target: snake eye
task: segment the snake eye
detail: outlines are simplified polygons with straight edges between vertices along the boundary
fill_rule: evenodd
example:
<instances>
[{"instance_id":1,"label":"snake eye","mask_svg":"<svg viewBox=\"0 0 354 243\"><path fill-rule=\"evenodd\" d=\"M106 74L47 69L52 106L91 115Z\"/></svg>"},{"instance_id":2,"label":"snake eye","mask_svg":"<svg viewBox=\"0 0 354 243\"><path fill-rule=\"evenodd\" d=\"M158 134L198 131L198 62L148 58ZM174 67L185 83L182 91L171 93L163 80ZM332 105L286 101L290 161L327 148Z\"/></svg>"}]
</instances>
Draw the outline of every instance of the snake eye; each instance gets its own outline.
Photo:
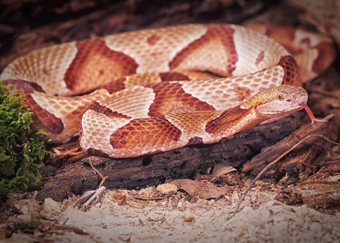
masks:
<instances>
[{"instance_id":1,"label":"snake eye","mask_svg":"<svg viewBox=\"0 0 354 243\"><path fill-rule=\"evenodd\" d=\"M279 100L282 100L282 96L279 94L278 96Z\"/></svg>"}]
</instances>

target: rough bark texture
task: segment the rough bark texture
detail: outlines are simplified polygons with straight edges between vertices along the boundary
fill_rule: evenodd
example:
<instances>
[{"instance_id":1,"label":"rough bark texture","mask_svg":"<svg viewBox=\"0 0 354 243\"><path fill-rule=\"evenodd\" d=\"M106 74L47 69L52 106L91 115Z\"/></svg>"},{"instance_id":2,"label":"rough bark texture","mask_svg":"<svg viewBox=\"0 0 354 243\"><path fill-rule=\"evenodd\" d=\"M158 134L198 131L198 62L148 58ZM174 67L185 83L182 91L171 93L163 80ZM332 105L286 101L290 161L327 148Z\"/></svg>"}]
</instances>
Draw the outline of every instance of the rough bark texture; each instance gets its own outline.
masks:
<instances>
[{"instance_id":1,"label":"rough bark texture","mask_svg":"<svg viewBox=\"0 0 354 243\"><path fill-rule=\"evenodd\" d=\"M296 186L285 189L279 193L276 199L280 201L289 205L303 204L304 203L310 207L318 209L325 213L329 213L333 212L334 207L339 212L340 200L340 162L338 157L325 163L325 165L316 173L311 176L306 180L300 183Z\"/></svg>"},{"instance_id":2,"label":"rough bark texture","mask_svg":"<svg viewBox=\"0 0 354 243\"><path fill-rule=\"evenodd\" d=\"M109 176L103 185L108 188L121 188L134 189L149 186L155 186L171 179L180 178L189 178L194 176L197 170L206 171L207 168L216 164L221 163L237 167L250 158L260 152L262 148L272 145L292 132L297 128L299 120L298 116L292 115L275 122L255 127L240 135L230 140L225 140L215 144L196 146L190 146L163 153L135 158L127 159L113 159L95 156L89 157L75 163L67 165L63 168L57 170L54 177L46 183L44 187L37 195L37 200L42 200L49 197L55 200L60 201L68 197L72 193L77 194L82 194L88 190L96 189L99 184L101 179L91 167L88 161L91 159L93 166L104 176ZM50 167L46 167L47 173Z\"/></svg>"},{"instance_id":3,"label":"rough bark texture","mask_svg":"<svg viewBox=\"0 0 354 243\"><path fill-rule=\"evenodd\" d=\"M316 160L323 157L316 153L318 146L311 146L314 142L319 141L319 144L325 144L325 140L321 141L317 135L321 135L325 136L327 134L328 124L323 122L315 122L314 124L308 123L303 125L298 129L290 135L277 143L273 145L267 147L262 150L262 152L255 156L249 161L243 164L242 172L246 173L251 171L251 176L254 177L268 164L277 158L281 154L292 147L302 139L309 135L312 135L302 143L297 146L296 149L299 150L306 147L305 153L307 153L306 158L311 163L313 163L316 169ZM272 173L271 171L275 169L275 168L285 170L289 169L288 173L290 173L291 168L295 166L300 159L298 158L289 158L286 163L280 163L276 167L276 165L269 169L268 174ZM304 157L303 153L299 152L301 153L295 157ZM307 163L304 160L303 163Z\"/></svg>"}]
</instances>

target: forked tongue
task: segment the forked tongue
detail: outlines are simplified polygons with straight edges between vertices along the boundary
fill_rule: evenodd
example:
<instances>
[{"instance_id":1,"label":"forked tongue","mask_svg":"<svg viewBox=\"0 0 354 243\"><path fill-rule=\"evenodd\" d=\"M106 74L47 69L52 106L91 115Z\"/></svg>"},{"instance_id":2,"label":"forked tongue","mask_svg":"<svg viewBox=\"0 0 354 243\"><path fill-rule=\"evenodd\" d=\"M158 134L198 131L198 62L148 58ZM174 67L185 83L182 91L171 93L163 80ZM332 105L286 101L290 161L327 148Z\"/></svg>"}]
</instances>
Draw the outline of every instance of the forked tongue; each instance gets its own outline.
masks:
<instances>
[{"instance_id":1,"label":"forked tongue","mask_svg":"<svg viewBox=\"0 0 354 243\"><path fill-rule=\"evenodd\" d=\"M304 108L309 116L313 125L314 121L321 122L327 122L329 121L325 119L321 119L315 118L315 117L312 112L310 108L309 108L305 102L303 102L299 104L300 106Z\"/></svg>"}]
</instances>

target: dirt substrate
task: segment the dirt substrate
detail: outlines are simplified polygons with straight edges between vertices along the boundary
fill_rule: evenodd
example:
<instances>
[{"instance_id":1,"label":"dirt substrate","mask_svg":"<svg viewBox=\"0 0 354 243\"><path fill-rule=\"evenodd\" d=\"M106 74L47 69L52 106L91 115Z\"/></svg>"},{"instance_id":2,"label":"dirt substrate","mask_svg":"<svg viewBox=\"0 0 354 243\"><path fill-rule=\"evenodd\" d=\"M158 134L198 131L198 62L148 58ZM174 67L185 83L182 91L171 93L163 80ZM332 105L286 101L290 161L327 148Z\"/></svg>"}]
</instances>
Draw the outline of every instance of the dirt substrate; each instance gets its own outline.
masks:
<instances>
[{"instance_id":1,"label":"dirt substrate","mask_svg":"<svg viewBox=\"0 0 354 243\"><path fill-rule=\"evenodd\" d=\"M238 191L229 193L217 200L196 199L188 201L185 193L179 191L163 198L155 197L156 187L150 187L139 191L129 190L107 190L99 203L93 205L85 210L73 206L73 202L78 198L74 196L60 203L48 198L42 204L34 199L35 193L27 196L28 199L14 201L14 206L24 213L21 216L8 218L6 222L1 224L1 239L5 242L339 242L340 236L340 212L322 213L306 205L298 206L290 206L281 203L274 198L285 188L261 182L246 196L239 213L230 214L241 195ZM32 219L32 223L38 221L38 215L42 215L39 226L31 229L28 222ZM10 238L5 239L4 235L9 233L14 230ZM266 187L270 188L266 193L261 191ZM333 176L331 180L336 181L339 176Z\"/></svg>"}]
</instances>

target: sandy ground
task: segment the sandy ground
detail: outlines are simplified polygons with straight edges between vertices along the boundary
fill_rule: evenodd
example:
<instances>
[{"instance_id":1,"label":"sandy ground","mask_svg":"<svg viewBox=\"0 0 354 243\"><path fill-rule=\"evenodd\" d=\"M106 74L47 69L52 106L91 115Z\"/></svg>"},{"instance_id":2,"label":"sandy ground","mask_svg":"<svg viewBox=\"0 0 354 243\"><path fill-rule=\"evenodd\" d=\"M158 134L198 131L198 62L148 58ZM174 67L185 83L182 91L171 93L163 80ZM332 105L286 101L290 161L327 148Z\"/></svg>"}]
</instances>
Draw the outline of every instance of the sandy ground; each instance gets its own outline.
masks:
<instances>
[{"instance_id":1,"label":"sandy ground","mask_svg":"<svg viewBox=\"0 0 354 243\"><path fill-rule=\"evenodd\" d=\"M145 242L339 242L340 236L340 214L328 215L317 211L304 205L300 206L289 206L274 200L280 188L275 187L265 192L261 186L256 186L246 197L241 207L241 211L235 214L229 214L241 196L240 192L229 193L218 200L207 200L199 199L191 203L180 192L157 200L145 200L135 199L138 197L147 197L154 194L156 188L150 187L139 191L117 190L106 190L100 204L96 203L86 210L73 207L73 202L78 198L74 197L59 203L47 198L43 204L33 199L25 199L15 202L15 206L25 213L16 218L9 218L6 223L16 222L19 218L24 221L36 218L39 214L43 214L42 224L39 228L31 231L19 231L3 242Z\"/></svg>"}]
</instances>

